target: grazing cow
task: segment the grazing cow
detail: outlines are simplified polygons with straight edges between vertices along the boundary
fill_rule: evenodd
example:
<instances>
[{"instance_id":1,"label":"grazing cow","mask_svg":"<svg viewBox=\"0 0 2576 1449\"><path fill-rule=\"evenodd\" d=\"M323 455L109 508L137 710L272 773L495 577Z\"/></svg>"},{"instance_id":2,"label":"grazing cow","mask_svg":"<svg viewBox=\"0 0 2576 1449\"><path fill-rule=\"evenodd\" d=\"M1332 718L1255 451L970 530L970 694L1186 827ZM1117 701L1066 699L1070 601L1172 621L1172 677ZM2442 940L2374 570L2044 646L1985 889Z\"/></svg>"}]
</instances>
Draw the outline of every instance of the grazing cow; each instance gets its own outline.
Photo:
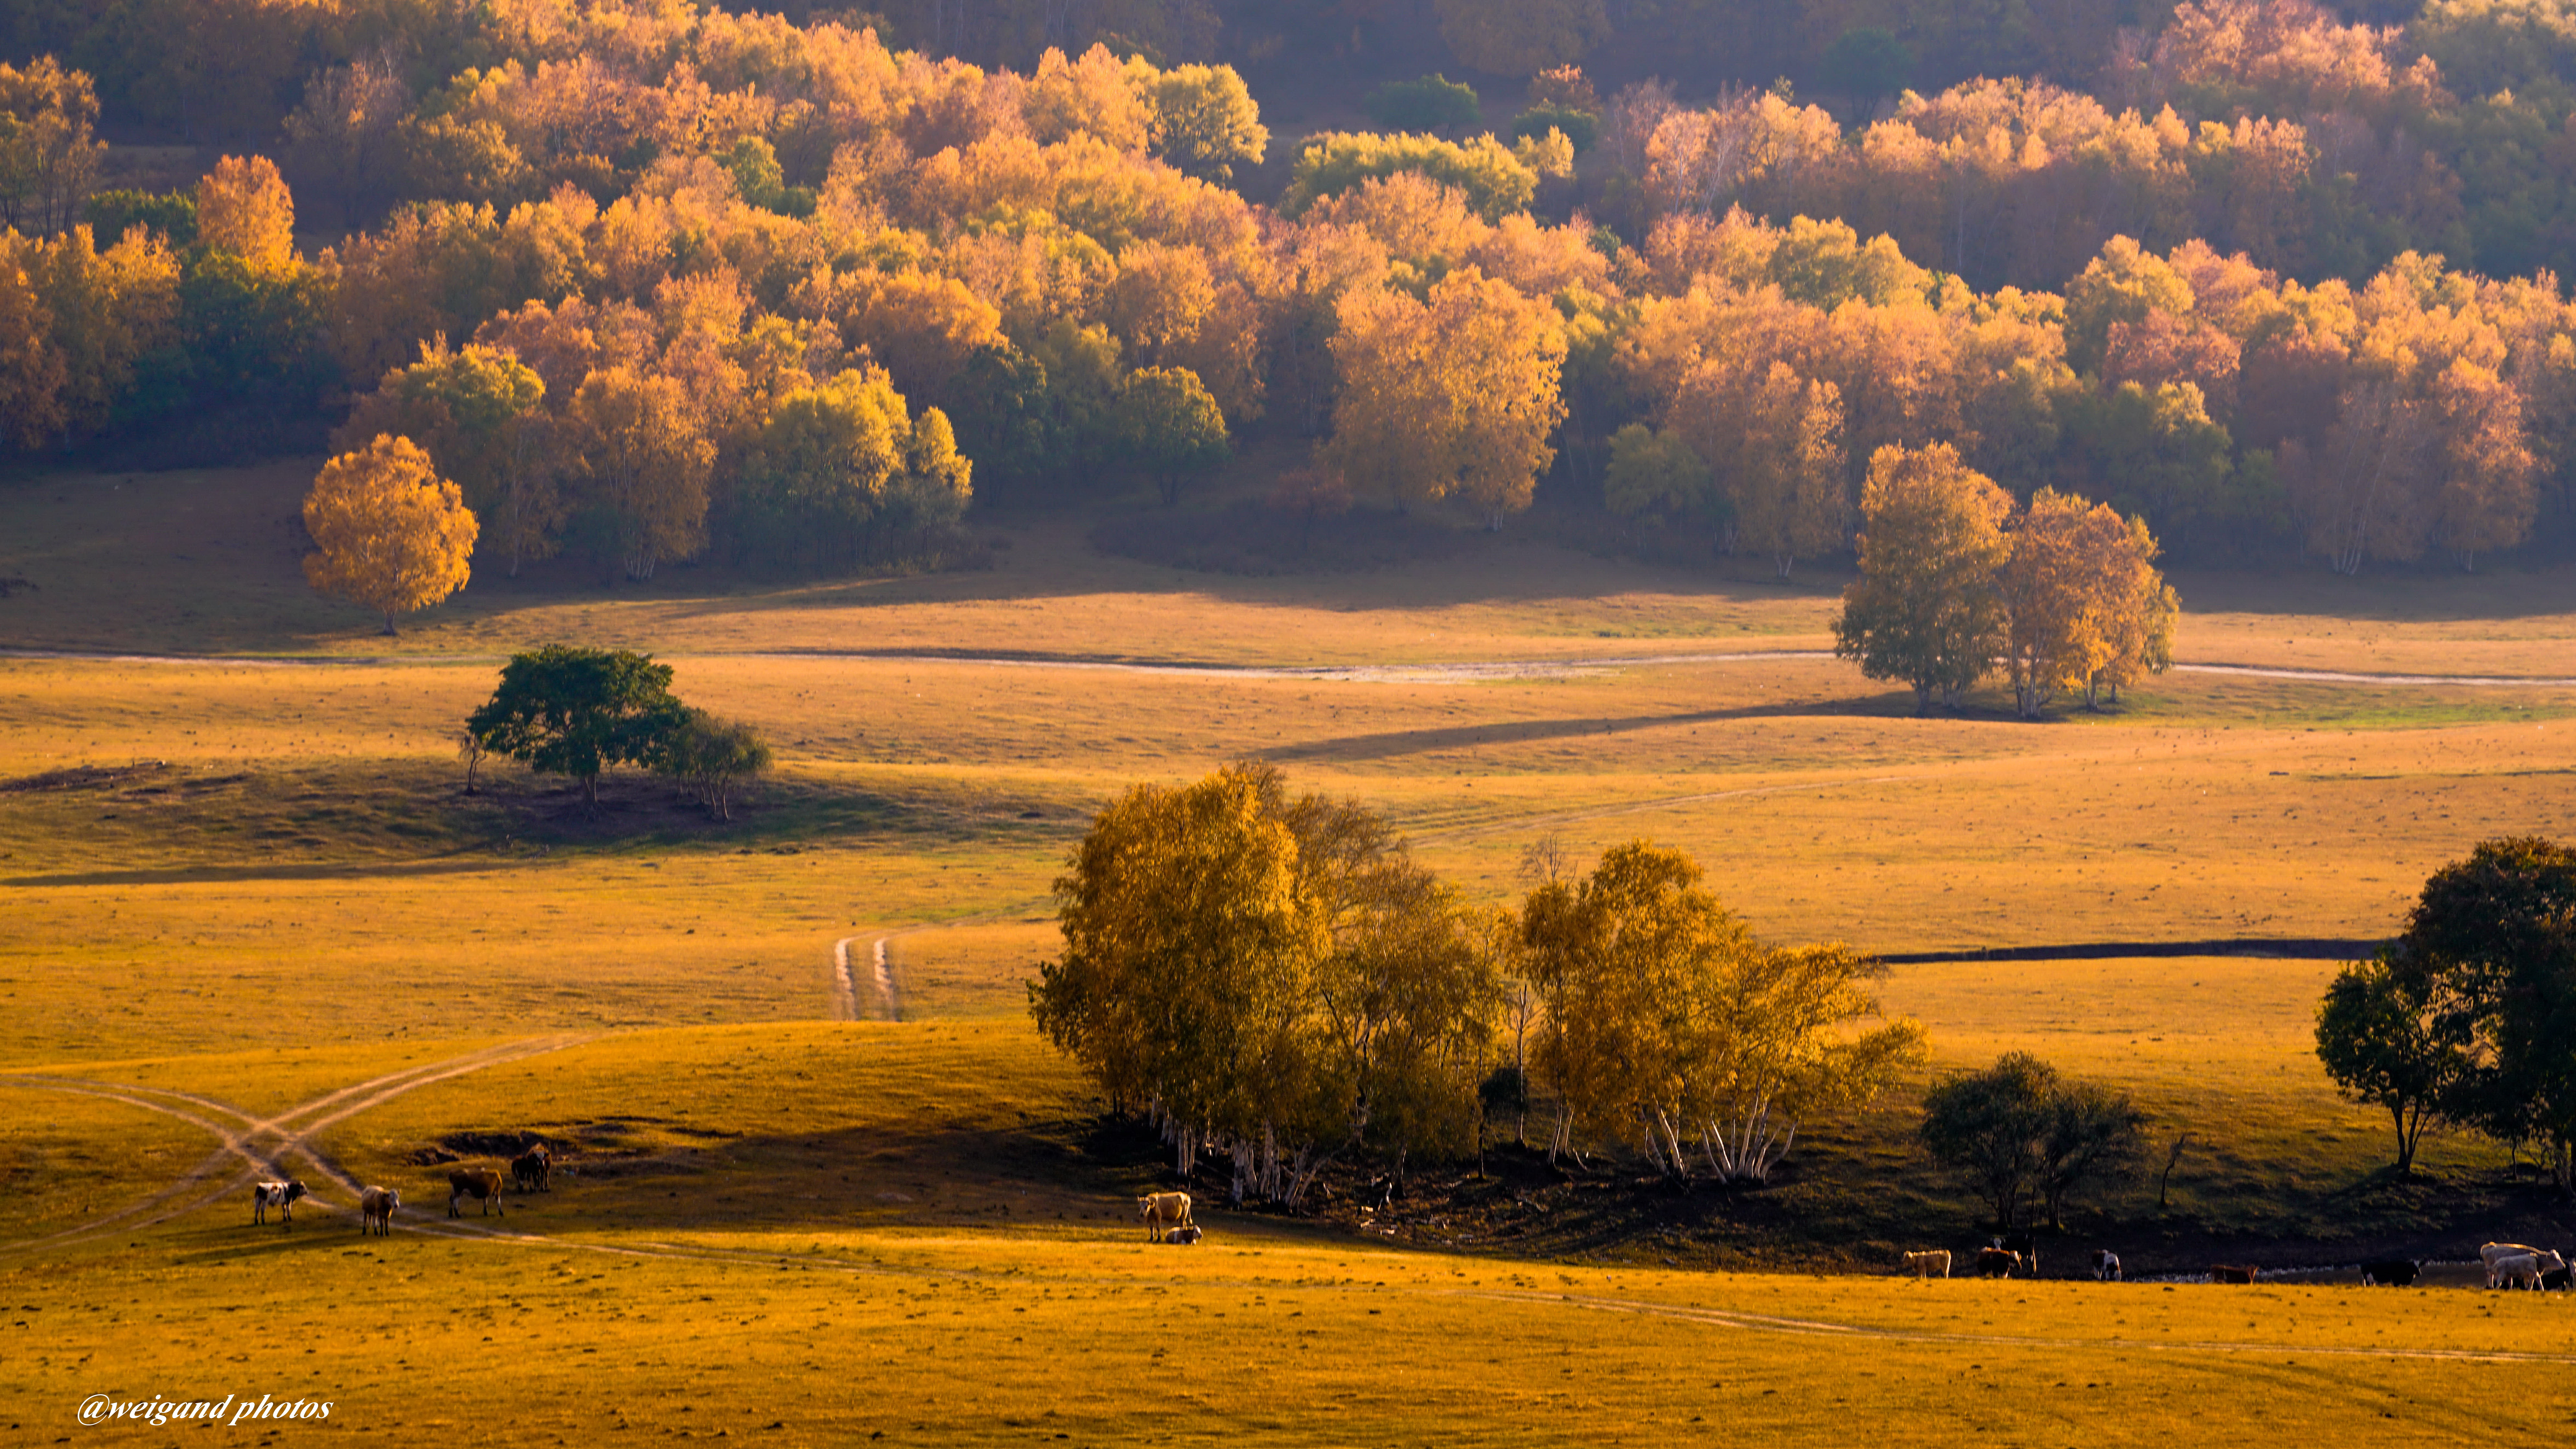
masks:
<instances>
[{"instance_id":1,"label":"grazing cow","mask_svg":"<svg viewBox=\"0 0 2576 1449\"><path fill-rule=\"evenodd\" d=\"M291 1225L293 1203L309 1195L306 1186L299 1180L267 1181L255 1183L253 1193L255 1226L264 1224L266 1210L273 1206L279 1208L284 1222Z\"/></svg>"},{"instance_id":2,"label":"grazing cow","mask_svg":"<svg viewBox=\"0 0 2576 1449\"><path fill-rule=\"evenodd\" d=\"M2021 1268L2022 1262L2020 1254L2013 1250L1991 1246L1978 1250L1977 1268L1980 1278L2008 1277Z\"/></svg>"},{"instance_id":3,"label":"grazing cow","mask_svg":"<svg viewBox=\"0 0 2576 1449\"><path fill-rule=\"evenodd\" d=\"M1202 1230L1194 1226L1172 1228L1164 1235L1164 1241L1169 1244L1180 1245L1193 1245L1200 1241L1203 1236Z\"/></svg>"},{"instance_id":4,"label":"grazing cow","mask_svg":"<svg viewBox=\"0 0 2576 1449\"><path fill-rule=\"evenodd\" d=\"M2110 1250L2096 1249L2091 1256L2091 1264L2093 1275L2097 1281L2120 1281L2124 1275L2120 1258Z\"/></svg>"},{"instance_id":5,"label":"grazing cow","mask_svg":"<svg viewBox=\"0 0 2576 1449\"><path fill-rule=\"evenodd\" d=\"M2260 1268L2250 1265L2213 1265L2209 1273L2209 1281L2216 1284L2253 1284L2258 1280Z\"/></svg>"},{"instance_id":6,"label":"grazing cow","mask_svg":"<svg viewBox=\"0 0 2576 1449\"><path fill-rule=\"evenodd\" d=\"M524 1194L530 1191L550 1191L551 1155L541 1143L511 1161L510 1168L517 1190Z\"/></svg>"},{"instance_id":7,"label":"grazing cow","mask_svg":"<svg viewBox=\"0 0 2576 1449\"><path fill-rule=\"evenodd\" d=\"M2362 1264L2362 1283L2372 1286L2412 1286L2420 1278L2420 1267L2416 1262L2409 1260L2380 1260Z\"/></svg>"},{"instance_id":8,"label":"grazing cow","mask_svg":"<svg viewBox=\"0 0 2576 1449\"><path fill-rule=\"evenodd\" d=\"M2569 1290L2576 1287L2576 1276L2572 1276L2570 1266L2563 1265L2542 1271L2540 1279L2540 1287L2544 1290Z\"/></svg>"},{"instance_id":9,"label":"grazing cow","mask_svg":"<svg viewBox=\"0 0 2576 1449\"><path fill-rule=\"evenodd\" d=\"M1190 1196L1185 1192L1165 1192L1141 1196L1137 1199L1141 1218L1147 1231L1149 1241L1160 1241L1167 1227L1185 1227L1193 1225Z\"/></svg>"},{"instance_id":10,"label":"grazing cow","mask_svg":"<svg viewBox=\"0 0 2576 1449\"><path fill-rule=\"evenodd\" d=\"M1908 1251L1903 1254L1904 1267L1919 1279L1937 1275L1946 1279L1950 1276L1951 1254L1946 1248L1922 1251Z\"/></svg>"},{"instance_id":11,"label":"grazing cow","mask_svg":"<svg viewBox=\"0 0 2576 1449\"><path fill-rule=\"evenodd\" d=\"M390 1214L401 1205L398 1191L380 1186L368 1186L362 1189L360 1200L362 1236L372 1227L381 1235L390 1236Z\"/></svg>"},{"instance_id":12,"label":"grazing cow","mask_svg":"<svg viewBox=\"0 0 2576 1449\"><path fill-rule=\"evenodd\" d=\"M2490 1272L2497 1286L2521 1288L2535 1290L2539 1288L2543 1267L2540 1259L2534 1254L2520 1254L2501 1258L2490 1264Z\"/></svg>"},{"instance_id":13,"label":"grazing cow","mask_svg":"<svg viewBox=\"0 0 2576 1449\"><path fill-rule=\"evenodd\" d=\"M451 1186L449 1217L462 1216L458 1205L461 1198L469 1195L480 1201L483 1216L497 1211L506 1216L500 1200L503 1186L502 1174L490 1168L452 1170L448 1175Z\"/></svg>"},{"instance_id":14,"label":"grazing cow","mask_svg":"<svg viewBox=\"0 0 2576 1449\"><path fill-rule=\"evenodd\" d=\"M2487 1286L2494 1289L2499 1283L2496 1266L2500 1260L2511 1257L2525 1255L2537 1256L2541 1250L2528 1245L2490 1242L2481 1247L2479 1255L2486 1270Z\"/></svg>"},{"instance_id":15,"label":"grazing cow","mask_svg":"<svg viewBox=\"0 0 2576 1449\"><path fill-rule=\"evenodd\" d=\"M1992 1246L2016 1252L2020 1256L2022 1269L2028 1276L2035 1277L2039 1276L2039 1260L2034 1235L2027 1233L2019 1233L1993 1239Z\"/></svg>"}]
</instances>

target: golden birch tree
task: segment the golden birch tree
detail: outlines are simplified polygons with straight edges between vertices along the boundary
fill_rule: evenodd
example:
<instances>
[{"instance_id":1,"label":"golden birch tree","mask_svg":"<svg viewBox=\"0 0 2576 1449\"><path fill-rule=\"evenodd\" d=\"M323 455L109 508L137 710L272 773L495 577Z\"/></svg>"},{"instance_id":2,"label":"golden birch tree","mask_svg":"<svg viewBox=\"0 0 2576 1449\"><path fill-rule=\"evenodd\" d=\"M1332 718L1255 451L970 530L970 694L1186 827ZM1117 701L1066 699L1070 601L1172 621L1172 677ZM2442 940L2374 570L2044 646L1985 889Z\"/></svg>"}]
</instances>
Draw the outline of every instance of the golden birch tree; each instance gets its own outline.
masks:
<instances>
[{"instance_id":1,"label":"golden birch tree","mask_svg":"<svg viewBox=\"0 0 2576 1449\"><path fill-rule=\"evenodd\" d=\"M1834 623L1837 655L1858 660L1866 678L1903 680L1915 689L1919 712L1928 713L1935 699L1955 709L1960 694L1988 672L2004 647L2007 618L1994 579L2011 552L2001 527L2012 511L2011 496L1982 474L1965 466L1950 444L1935 444L1918 450L1887 446L1874 453L1862 503L1864 526L1858 540L1860 576L1845 592L1843 610Z\"/></svg>"},{"instance_id":2,"label":"golden birch tree","mask_svg":"<svg viewBox=\"0 0 2576 1449\"><path fill-rule=\"evenodd\" d=\"M406 438L379 435L364 448L333 457L318 474L302 510L305 526L318 548L303 562L307 581L318 591L382 613L386 635L395 634L394 616L437 604L467 584L478 525L455 484L437 475L428 456Z\"/></svg>"},{"instance_id":3,"label":"golden birch tree","mask_svg":"<svg viewBox=\"0 0 2576 1449\"><path fill-rule=\"evenodd\" d=\"M1332 349L1343 376L1334 429L1324 455L1358 486L1410 505L1454 498L1498 530L1505 515L1527 508L1538 476L1555 458L1550 439L1566 411L1559 384L1567 346L1553 310L1470 267L1445 277L1422 302L1394 291L1355 292L1343 298Z\"/></svg>"}]
</instances>

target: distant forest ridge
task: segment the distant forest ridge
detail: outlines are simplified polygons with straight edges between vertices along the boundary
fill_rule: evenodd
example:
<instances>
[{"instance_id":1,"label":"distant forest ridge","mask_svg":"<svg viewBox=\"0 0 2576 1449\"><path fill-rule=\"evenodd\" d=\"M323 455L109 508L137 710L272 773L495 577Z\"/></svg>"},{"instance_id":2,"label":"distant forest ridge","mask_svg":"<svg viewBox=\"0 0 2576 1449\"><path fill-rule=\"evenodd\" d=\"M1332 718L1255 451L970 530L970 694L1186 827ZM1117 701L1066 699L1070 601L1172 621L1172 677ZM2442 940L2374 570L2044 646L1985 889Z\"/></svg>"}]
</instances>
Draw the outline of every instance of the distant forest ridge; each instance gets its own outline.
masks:
<instances>
[{"instance_id":1,"label":"distant forest ridge","mask_svg":"<svg viewBox=\"0 0 2576 1449\"><path fill-rule=\"evenodd\" d=\"M2325 6L2302 0L1872 4L1566 0L1216 4L1203 0L948 0L751 14L670 0L31 0L0 24L16 60L0 80L0 343L10 441L42 451L152 435L182 454L277 446L294 418L352 448L380 432L412 437L458 483L511 564L573 549L648 578L657 562L714 553L825 572L932 547L974 494L1152 480L1170 502L1250 435L1316 440L1316 465L1283 478L1271 505L1308 523L1362 498L1448 508L1501 528L1543 480L1653 536L1795 561L1847 548L1873 455L1942 443L2022 498L2051 486L2144 518L2171 555L2223 562L2310 556L2334 568L2565 549L2576 460L2576 319L2557 280L2576 244L2576 0ZM102 135L243 152L192 187L99 190Z\"/></svg>"}]
</instances>

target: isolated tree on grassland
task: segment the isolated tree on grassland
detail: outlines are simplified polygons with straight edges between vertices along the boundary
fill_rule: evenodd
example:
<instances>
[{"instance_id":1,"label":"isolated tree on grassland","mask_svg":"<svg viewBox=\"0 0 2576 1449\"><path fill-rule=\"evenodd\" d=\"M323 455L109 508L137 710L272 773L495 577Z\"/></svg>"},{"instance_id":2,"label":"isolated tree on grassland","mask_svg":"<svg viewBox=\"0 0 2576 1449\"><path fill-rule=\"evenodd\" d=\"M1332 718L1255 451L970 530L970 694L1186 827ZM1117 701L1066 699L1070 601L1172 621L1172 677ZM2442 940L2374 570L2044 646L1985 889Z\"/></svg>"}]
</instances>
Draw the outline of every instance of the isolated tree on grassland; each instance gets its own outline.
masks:
<instances>
[{"instance_id":1,"label":"isolated tree on grassland","mask_svg":"<svg viewBox=\"0 0 2576 1449\"><path fill-rule=\"evenodd\" d=\"M1411 504L1454 498L1478 511L1490 529L1498 529L1505 514L1527 507L1538 476L1555 458L1549 440L1566 413L1559 382L1567 347L1554 310L1471 267L1449 274L1420 302L1394 291L1352 292L1339 303L1340 329L1330 344L1344 380L1325 457L1359 487Z\"/></svg>"},{"instance_id":2,"label":"isolated tree on grassland","mask_svg":"<svg viewBox=\"0 0 2576 1449\"><path fill-rule=\"evenodd\" d=\"M714 819L730 821L730 800L743 782L768 770L774 761L771 747L749 724L721 720L703 710L683 709L656 740L650 766L657 773L685 782Z\"/></svg>"},{"instance_id":3,"label":"isolated tree on grassland","mask_svg":"<svg viewBox=\"0 0 2576 1449\"><path fill-rule=\"evenodd\" d=\"M2389 1110L2396 1139L2395 1169L2402 1175L2410 1173L2422 1133L2477 1065L2461 1043L2443 1030L2442 981L2432 973L2418 968L2392 947L2365 961L2347 964L2331 983L2317 1010L2316 1052L2327 1073L2347 1098Z\"/></svg>"},{"instance_id":4,"label":"isolated tree on grassland","mask_svg":"<svg viewBox=\"0 0 2576 1449\"><path fill-rule=\"evenodd\" d=\"M2169 636L2171 622L2161 611L2170 594L2145 560L2136 557L2142 536L2108 507L2042 487L2009 528L2010 553L1997 578L2008 620L2005 657L2020 716L2034 720L2059 692L2090 688L2112 665L2125 646L2144 654L2158 619ZM2146 624L2121 616L2142 612L2151 616Z\"/></svg>"},{"instance_id":5,"label":"isolated tree on grassland","mask_svg":"<svg viewBox=\"0 0 2576 1449\"><path fill-rule=\"evenodd\" d=\"M1575 61L1588 50L1609 38L1610 28L1601 0L1434 0L1442 37L1462 63L1477 70L1506 76L1528 74Z\"/></svg>"},{"instance_id":6,"label":"isolated tree on grassland","mask_svg":"<svg viewBox=\"0 0 2576 1449\"><path fill-rule=\"evenodd\" d=\"M198 238L203 246L237 255L257 273L276 274L293 270L298 263L293 234L295 211L291 191L267 157L224 157L198 184L195 197Z\"/></svg>"},{"instance_id":7,"label":"isolated tree on grassland","mask_svg":"<svg viewBox=\"0 0 2576 1449\"><path fill-rule=\"evenodd\" d=\"M1222 413L1195 373L1185 368L1143 368L1131 374L1122 386L1117 407L1119 430L1130 459L1154 480L1166 506L1175 504L1189 480L1222 466L1232 453Z\"/></svg>"},{"instance_id":8,"label":"isolated tree on grassland","mask_svg":"<svg viewBox=\"0 0 2576 1449\"><path fill-rule=\"evenodd\" d=\"M1902 679L1915 689L1919 712L1928 713L1934 700L1955 708L1960 693L1986 674L2005 644L2006 615L1994 581L2010 550L2001 526L2011 513L2012 498L1988 478L1964 466L1950 444L1935 444L1923 449L1881 448L1873 457L1862 505L1864 528L1859 540L1860 578L1845 590L1843 610L1835 622L1837 656L1856 659L1869 679Z\"/></svg>"},{"instance_id":9,"label":"isolated tree on grassland","mask_svg":"<svg viewBox=\"0 0 2576 1449\"><path fill-rule=\"evenodd\" d=\"M1957 1074L1927 1092L1917 1136L1936 1160L1964 1174L1994 1211L1996 1226L2008 1231L2018 1225L2025 1197L2046 1211L2051 1227L2063 1228L2063 1204L2080 1185L2119 1181L2136 1171L2142 1158L2144 1116L2126 1096L2095 1084L2062 1080L2053 1067L2026 1053L2009 1053L1985 1070Z\"/></svg>"},{"instance_id":10,"label":"isolated tree on grassland","mask_svg":"<svg viewBox=\"0 0 2576 1449\"><path fill-rule=\"evenodd\" d=\"M386 635L395 634L394 616L436 604L466 585L479 526L454 483L437 476L429 457L407 438L379 435L367 447L335 457L321 469L303 505L303 521L318 550L303 561L306 579L317 591L382 612Z\"/></svg>"},{"instance_id":11,"label":"isolated tree on grassland","mask_svg":"<svg viewBox=\"0 0 2576 1449\"><path fill-rule=\"evenodd\" d=\"M583 483L581 498L604 516L613 532L615 552L628 578L649 581L659 563L688 556L701 547L716 447L699 429L687 392L672 378L615 367L588 375L566 409L567 454Z\"/></svg>"},{"instance_id":12,"label":"isolated tree on grassland","mask_svg":"<svg viewBox=\"0 0 2576 1449\"><path fill-rule=\"evenodd\" d=\"M673 670L641 654L554 645L514 656L504 668L494 696L468 718L467 728L489 752L520 761L538 772L570 776L580 781L586 804L596 805L598 776L611 764L650 764L681 716L682 707L669 691Z\"/></svg>"},{"instance_id":13,"label":"isolated tree on grassland","mask_svg":"<svg viewBox=\"0 0 2576 1449\"><path fill-rule=\"evenodd\" d=\"M2092 1082L2062 1083L2049 1097L2047 1126L2040 1141L2036 1186L2051 1229L2064 1230L2064 1205L2079 1186L2123 1183L2136 1175L2143 1164L2144 1140L2140 1131L2147 1118L2126 1095Z\"/></svg>"},{"instance_id":14,"label":"isolated tree on grassland","mask_svg":"<svg viewBox=\"0 0 2576 1449\"><path fill-rule=\"evenodd\" d=\"M1536 1066L1557 1091L1561 1109L1550 1153L1571 1147L1577 1128L1601 1132L1634 1123L1651 1161L1672 1178L1688 1181L1697 1155L1720 1181L1765 1181L1808 1115L1868 1100L1920 1052L1921 1028L1905 1021L1850 1035L1850 1025L1878 1012L1859 984L1880 968L1841 947L1766 948L1702 887L1703 872L1687 855L1638 841L1606 852L1590 876L1541 884L1526 899L1518 920L1522 965L1546 1009Z\"/></svg>"},{"instance_id":15,"label":"isolated tree on grassland","mask_svg":"<svg viewBox=\"0 0 2576 1449\"><path fill-rule=\"evenodd\" d=\"M1468 1149L1494 991L1491 959L1470 910L1411 860L1381 817L1351 803L1290 796L1275 768L1247 763L1178 790L1138 785L1096 819L1056 886L1066 949L1029 990L1037 1025L1122 1107L1148 1107L1162 1122L1183 1172L1210 1146L1234 1157L1236 1192L1296 1204L1323 1166L1348 1149L1373 1144L1401 1160L1409 1151Z\"/></svg>"},{"instance_id":16,"label":"isolated tree on grassland","mask_svg":"<svg viewBox=\"0 0 2576 1449\"><path fill-rule=\"evenodd\" d=\"M2149 674L2160 674L2171 667L2174 636L2181 611L2177 593L2153 565L2161 550L2142 517L2127 519L2128 544L2108 551L2095 586L2101 612L2099 628L2104 644L2084 682L2087 708L2098 708L2105 694L2116 704L2121 690Z\"/></svg>"},{"instance_id":17,"label":"isolated tree on grassland","mask_svg":"<svg viewBox=\"0 0 2576 1449\"><path fill-rule=\"evenodd\" d=\"M2448 1090L2438 1110L2505 1140L2536 1140L2549 1146L2559 1186L2576 1191L2576 849L2534 836L2483 841L2466 860L2447 865L2428 879L2400 940L2403 968L2429 974L2436 982L2435 1023L2445 1042L2473 1057L2478 1065Z\"/></svg>"},{"instance_id":18,"label":"isolated tree on grassland","mask_svg":"<svg viewBox=\"0 0 2576 1449\"><path fill-rule=\"evenodd\" d=\"M2020 1205L2040 1171L2040 1143L2051 1124L2048 1100L2057 1082L2054 1070L2028 1053L2011 1053L2000 1058L1992 1068L1955 1075L1926 1093L1918 1136L1935 1160L1964 1174L1992 1209L1996 1226L2009 1232L2018 1222Z\"/></svg>"}]
</instances>

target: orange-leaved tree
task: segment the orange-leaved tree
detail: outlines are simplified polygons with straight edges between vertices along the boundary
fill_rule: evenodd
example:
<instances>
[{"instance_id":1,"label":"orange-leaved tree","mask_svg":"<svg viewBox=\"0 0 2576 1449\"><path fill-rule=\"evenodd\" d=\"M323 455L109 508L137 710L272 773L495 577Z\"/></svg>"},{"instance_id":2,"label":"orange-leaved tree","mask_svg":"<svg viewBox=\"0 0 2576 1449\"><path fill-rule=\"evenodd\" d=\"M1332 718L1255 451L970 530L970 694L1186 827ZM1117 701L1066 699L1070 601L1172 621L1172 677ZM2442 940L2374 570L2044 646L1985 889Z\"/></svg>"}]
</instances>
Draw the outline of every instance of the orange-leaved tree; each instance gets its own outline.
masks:
<instances>
[{"instance_id":1,"label":"orange-leaved tree","mask_svg":"<svg viewBox=\"0 0 2576 1449\"><path fill-rule=\"evenodd\" d=\"M407 438L379 435L366 447L336 456L321 469L303 506L304 524L318 547L303 563L308 582L318 591L381 612L386 635L396 633L393 616L437 604L467 584L478 525L455 484L437 475L428 456Z\"/></svg>"},{"instance_id":2,"label":"orange-leaved tree","mask_svg":"<svg viewBox=\"0 0 2576 1449\"><path fill-rule=\"evenodd\" d=\"M1985 675L2004 648L2006 617L1995 576L2011 552L2001 527L2012 511L2011 496L1984 475L1966 467L1948 443L1917 449L1883 447L1874 454L1862 504L1864 527L1858 541L1860 576L1845 592L1843 612L1835 621L1837 655L1858 660L1867 678L1904 680L1915 689L1919 711L1928 713L1935 698L1954 708L1961 692Z\"/></svg>"},{"instance_id":3,"label":"orange-leaved tree","mask_svg":"<svg viewBox=\"0 0 2576 1449\"><path fill-rule=\"evenodd\" d=\"M1456 497L1498 530L1505 515L1528 507L1537 477L1555 458L1549 440L1566 411L1559 385L1567 344L1554 309L1471 267L1454 272L1431 288L1426 302L1386 289L1349 293L1339 304L1340 330L1330 345L1343 374L1333 435L1324 457L1358 485L1408 504Z\"/></svg>"}]
</instances>

